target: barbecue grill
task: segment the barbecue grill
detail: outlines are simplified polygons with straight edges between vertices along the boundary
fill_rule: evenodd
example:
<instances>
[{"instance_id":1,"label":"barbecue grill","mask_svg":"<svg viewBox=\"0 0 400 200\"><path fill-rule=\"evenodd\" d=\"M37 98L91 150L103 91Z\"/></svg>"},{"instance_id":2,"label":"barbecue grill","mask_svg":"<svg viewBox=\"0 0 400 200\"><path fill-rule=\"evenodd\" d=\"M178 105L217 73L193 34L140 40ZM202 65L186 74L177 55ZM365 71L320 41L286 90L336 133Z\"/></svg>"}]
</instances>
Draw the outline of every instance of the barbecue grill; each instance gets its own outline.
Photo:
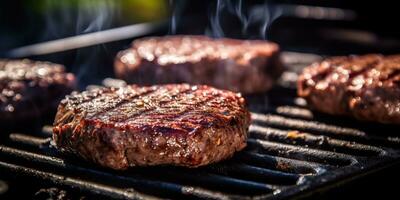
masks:
<instances>
[{"instance_id":1,"label":"barbecue grill","mask_svg":"<svg viewBox=\"0 0 400 200\"><path fill-rule=\"evenodd\" d=\"M400 163L400 138L390 129L394 127L374 124L370 125L345 119L316 114L307 109L303 99L297 98L289 80L281 80L284 86L278 86L265 96L248 96L249 106L252 111L253 122L250 128L250 137L247 148L242 152L238 153L230 160L197 169L188 169L176 167L136 167L125 172L113 171L97 167L70 156L62 155L52 146L51 127L46 125L41 132L11 133L7 139L1 142L0 151L0 168L7 176L30 177L62 187L70 188L94 195L117 199L200 198L220 199L239 198L281 199L293 197L305 196L374 171ZM283 56L305 56L294 53L287 53ZM109 85L112 81L104 82Z\"/></svg>"},{"instance_id":2,"label":"barbecue grill","mask_svg":"<svg viewBox=\"0 0 400 200\"><path fill-rule=\"evenodd\" d=\"M39 190L60 195L71 195L75 198L86 197L90 199L240 199L285 199L311 197L321 192L331 191L347 183L376 172L400 167L400 137L397 130L399 126L361 122L345 117L337 117L314 112L308 109L304 99L297 97L295 88L296 74L305 66L322 58L316 54L287 51L282 53L283 62L288 69L282 76L276 87L266 94L247 96L248 106L252 113L252 123L247 147L244 151L236 153L234 157L220 163L194 169L167 166L147 167L135 167L125 171L117 171L105 169L70 155L63 155L53 147L51 136L52 126L44 125L41 130L31 130L10 133L0 140L0 199L31 196ZM110 44L112 51L118 51L134 37L157 34L150 27L146 32L139 35L124 36L119 39L129 39ZM76 48L70 45L67 52L52 55L45 58L56 61L61 57L71 56L71 49ZM91 81L108 86L121 82L117 80L107 79L101 82ZM105 40L107 42L118 40L109 32ZM138 33L133 25L123 30ZM282 33L282 29L278 26L271 32ZM103 64L108 65L112 63L112 58ZM99 56L100 63L107 58ZM84 53L91 49L79 49ZM102 72L109 75L110 71L106 70ZM37 47L32 45L28 50ZM283 26L290 22L282 22ZM91 35L82 37L91 38ZM95 84L88 87L97 87Z\"/></svg>"}]
</instances>

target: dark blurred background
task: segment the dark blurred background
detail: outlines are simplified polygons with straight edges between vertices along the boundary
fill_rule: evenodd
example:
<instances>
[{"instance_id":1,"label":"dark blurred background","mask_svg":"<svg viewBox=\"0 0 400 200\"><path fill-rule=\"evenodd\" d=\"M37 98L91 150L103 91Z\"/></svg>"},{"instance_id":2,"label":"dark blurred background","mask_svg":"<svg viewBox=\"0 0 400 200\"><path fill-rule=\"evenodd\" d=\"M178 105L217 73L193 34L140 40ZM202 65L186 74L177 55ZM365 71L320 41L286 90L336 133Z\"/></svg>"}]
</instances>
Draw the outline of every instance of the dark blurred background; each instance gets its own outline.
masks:
<instances>
[{"instance_id":1,"label":"dark blurred background","mask_svg":"<svg viewBox=\"0 0 400 200\"><path fill-rule=\"evenodd\" d=\"M278 1L268 0L236 1L217 0L205 1L197 0L191 1L173 0L123 0L119 1L101 0L69 0L63 1L41 0L15 0L11 1L2 1L0 8L0 51L4 52L13 48L30 44L122 26L143 22L147 22L171 18L174 13L177 29L175 33L207 34L212 35L213 31L218 33L218 26L211 22L218 18L219 24L223 34L213 36L224 36L240 38L263 38L259 33L263 23L267 21L268 27L265 38L280 41L284 47L290 47L298 45L305 45L304 49L319 49L330 48L320 44L333 44L339 52L354 52L358 50L369 51L394 51L394 47L398 47L399 28L397 28L396 3L388 0L362 2L341 0L309 1ZM301 5L308 5L313 7L342 8L355 15L335 18L329 18L329 10L305 9L301 10ZM357 49L336 44L339 40L350 45L356 45L366 49ZM340 15L341 10L332 15ZM375 43L378 39L384 42Z\"/></svg>"},{"instance_id":2,"label":"dark blurred background","mask_svg":"<svg viewBox=\"0 0 400 200\"><path fill-rule=\"evenodd\" d=\"M177 0L123 0L119 1L101 0L86 0L82 1L74 0L59 1L45 0L15 0L11 1L2 1L0 9L0 57L26 57L39 60L48 60L66 65L69 70L77 74L82 87L88 84L98 83L103 78L113 76L112 65L113 59L117 51L128 47L133 38L154 35L177 34L204 34L214 37L228 37L248 39L266 39L279 43L283 50L289 51L306 52L325 55L356 54L377 52L382 53L397 53L400 48L399 31L396 24L397 19L395 2L386 0L364 2L340 0L310 1L286 1L263 0L241 1L215 0L209 1L195 0L191 1ZM97 45L41 55L22 55L9 54L12 49L38 43L145 22L156 22L162 20L167 20L163 28L136 35L131 38L104 43L99 41Z\"/></svg>"},{"instance_id":3,"label":"dark blurred background","mask_svg":"<svg viewBox=\"0 0 400 200\"><path fill-rule=\"evenodd\" d=\"M113 76L112 63L116 52L122 49L128 47L133 38L105 43L99 40L97 45L90 46L40 55L14 55L9 52L18 47L80 35L138 23L151 22L162 20L169 19L169 2L157 0L126 0L122 1L102 0L68 0L64 1L42 0L17 0L15 1L3 1L0 10L0 57L11 58L16 58L25 57L37 60L45 60L63 64L72 72L76 74L79 80L81 88L89 84L97 84L105 77ZM140 36L155 34L154 32L148 32ZM160 34L164 34L168 31L160 30Z\"/></svg>"},{"instance_id":4,"label":"dark blurred background","mask_svg":"<svg viewBox=\"0 0 400 200\"><path fill-rule=\"evenodd\" d=\"M83 1L77 0L55 1L49 0L18 0L14 1L3 1L0 10L0 32L1 50L4 51L20 46L77 35L90 32L98 31L115 27L142 22L158 20L168 17L168 1L150 0L126 0L120 1L98 0L85 0Z\"/></svg>"}]
</instances>

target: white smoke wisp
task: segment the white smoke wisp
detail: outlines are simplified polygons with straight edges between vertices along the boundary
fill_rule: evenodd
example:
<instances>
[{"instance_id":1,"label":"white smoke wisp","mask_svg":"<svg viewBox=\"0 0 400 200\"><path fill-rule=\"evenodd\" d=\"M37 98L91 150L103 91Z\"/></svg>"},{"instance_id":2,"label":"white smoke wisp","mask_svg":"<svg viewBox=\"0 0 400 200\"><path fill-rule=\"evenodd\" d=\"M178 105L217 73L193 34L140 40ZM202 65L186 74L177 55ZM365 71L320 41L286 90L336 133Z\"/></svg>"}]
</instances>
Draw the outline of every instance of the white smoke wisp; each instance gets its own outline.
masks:
<instances>
[{"instance_id":1,"label":"white smoke wisp","mask_svg":"<svg viewBox=\"0 0 400 200\"><path fill-rule=\"evenodd\" d=\"M282 15L282 10L279 8L272 5L268 5L267 3L264 3L264 6L261 8L263 12L262 12L263 14L261 15L263 20L261 20L262 22L259 30L260 34L260 37L265 40L267 39L267 33L268 29L274 21ZM254 10L252 13L255 12ZM259 7L258 9L260 9Z\"/></svg>"},{"instance_id":2,"label":"white smoke wisp","mask_svg":"<svg viewBox=\"0 0 400 200\"><path fill-rule=\"evenodd\" d=\"M108 0L95 0L73 1L62 1L46 0L45 3L47 10L45 17L46 28L44 30L44 36L43 40L47 41L57 39L80 35L87 33L96 32L111 28L114 18L118 13L118 1ZM98 55L109 55L108 51L105 45L103 44L86 48L78 49L77 48L73 62L67 61L70 66L66 66L76 75L79 85L81 87L89 83L95 82L100 76L102 69L99 68L104 60Z\"/></svg>"},{"instance_id":3,"label":"white smoke wisp","mask_svg":"<svg viewBox=\"0 0 400 200\"><path fill-rule=\"evenodd\" d=\"M77 29L77 33L84 33L100 31L109 28L112 22L114 14L115 14L115 1L108 0L105 0L101 1L91 1L97 3L95 8L91 7L92 6L80 7L79 9Z\"/></svg>"},{"instance_id":4,"label":"white smoke wisp","mask_svg":"<svg viewBox=\"0 0 400 200\"><path fill-rule=\"evenodd\" d=\"M170 7L172 7L172 12L171 17L169 30L169 34L176 34L176 27L177 19L177 15L175 7L174 0L169 0Z\"/></svg>"},{"instance_id":5,"label":"white smoke wisp","mask_svg":"<svg viewBox=\"0 0 400 200\"><path fill-rule=\"evenodd\" d=\"M239 1L227 1L228 4L230 9L230 13L235 14L236 17L240 20L242 28L242 34L245 35L247 34L247 30L249 25L249 21L250 23L252 19L251 16L252 16L250 12L250 15L246 16L246 12L243 11L243 5L242 0L237 0Z\"/></svg>"},{"instance_id":6,"label":"white smoke wisp","mask_svg":"<svg viewBox=\"0 0 400 200\"><path fill-rule=\"evenodd\" d=\"M86 0L86 4L80 5L78 8L78 14L76 28L76 35L87 33L100 31L111 28L112 23L117 10L115 8L118 1L108 0ZM97 56L102 55L107 55L111 56L107 49L105 44L95 46L91 47L90 51L83 49L78 49L76 55L75 63L74 66L76 74L81 86L90 83L98 81L97 78L100 78L100 76L95 74L101 74L100 70L98 66L102 66L102 59Z\"/></svg>"},{"instance_id":7,"label":"white smoke wisp","mask_svg":"<svg viewBox=\"0 0 400 200\"><path fill-rule=\"evenodd\" d=\"M190 1L182 0L169 0L169 6L171 10L171 12L169 28L168 34L171 35L173 35L177 33L177 30L178 26L181 22L181 16L183 11L185 7L187 2L189 2Z\"/></svg>"},{"instance_id":8,"label":"white smoke wisp","mask_svg":"<svg viewBox=\"0 0 400 200\"><path fill-rule=\"evenodd\" d=\"M64 37L103 30L109 28L111 24L116 11L116 6L118 1L106 0L96 0L74 1L62 1L46 0L44 4L47 10L45 13L45 27L43 40L51 40Z\"/></svg>"},{"instance_id":9,"label":"white smoke wisp","mask_svg":"<svg viewBox=\"0 0 400 200\"><path fill-rule=\"evenodd\" d=\"M211 13L210 20L211 26L211 30L208 31L209 32L211 31L211 35L216 38L219 38L224 37L224 32L220 24L220 17L222 10L224 10L226 5L226 1L224 0L217 0L217 3L216 8L214 13Z\"/></svg>"},{"instance_id":10,"label":"white smoke wisp","mask_svg":"<svg viewBox=\"0 0 400 200\"><path fill-rule=\"evenodd\" d=\"M249 7L241 0L232 1L230 0L217 0L216 2L215 9L210 13L209 20L210 24L210 28L206 30L205 34L217 38L224 37L227 33L222 26L221 22L223 17L225 17L229 20L238 19L240 24L241 28L242 37L247 38L249 37L249 27L258 27L259 33L259 38L263 39L267 39L267 33L272 23L278 18L282 15L282 10L278 7L272 4L268 4L265 0L264 4L254 5Z\"/></svg>"}]
</instances>

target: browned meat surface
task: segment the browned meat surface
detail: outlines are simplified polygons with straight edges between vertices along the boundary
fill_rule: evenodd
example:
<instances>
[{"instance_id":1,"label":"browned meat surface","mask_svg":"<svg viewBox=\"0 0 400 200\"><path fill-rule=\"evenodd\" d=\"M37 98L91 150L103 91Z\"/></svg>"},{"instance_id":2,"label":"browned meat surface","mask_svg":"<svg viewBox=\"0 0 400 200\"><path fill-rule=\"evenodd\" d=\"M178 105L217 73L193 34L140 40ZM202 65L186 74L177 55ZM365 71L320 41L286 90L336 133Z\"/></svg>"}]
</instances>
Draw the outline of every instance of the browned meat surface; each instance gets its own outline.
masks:
<instances>
[{"instance_id":1,"label":"browned meat surface","mask_svg":"<svg viewBox=\"0 0 400 200\"><path fill-rule=\"evenodd\" d=\"M311 106L317 110L331 114L342 115L350 115L361 120L375 121L383 123L389 123L400 124L400 55L385 56L373 54L368 55L341 57L335 57L324 60L320 63L316 63L304 70L298 81L298 94L306 99Z\"/></svg>"},{"instance_id":2,"label":"browned meat surface","mask_svg":"<svg viewBox=\"0 0 400 200\"><path fill-rule=\"evenodd\" d=\"M0 60L0 120L4 125L8 122L14 122L22 120L29 120L40 117L43 114L56 110L58 104L65 95L71 93L75 84L75 79L73 75L69 73L66 73L64 68L62 65L46 62L33 61L25 59L26 60Z\"/></svg>"},{"instance_id":3,"label":"browned meat surface","mask_svg":"<svg viewBox=\"0 0 400 200\"><path fill-rule=\"evenodd\" d=\"M270 42L256 40L214 39L204 36L167 36L165 37L154 37L141 39L134 41L131 48L123 51L118 54L115 62L115 70L116 76L129 82L145 85L169 83L179 83L202 84L211 85L221 89L225 89L246 94L265 92L271 88L275 80L279 77L283 70L279 55L279 46Z\"/></svg>"},{"instance_id":4,"label":"browned meat surface","mask_svg":"<svg viewBox=\"0 0 400 200\"><path fill-rule=\"evenodd\" d=\"M53 133L53 138L58 148L64 151L74 153L103 166L115 169L125 169L132 166L163 165L161 164L195 167L219 161L228 158L246 146L247 132L250 122L250 115L245 106L244 99L238 94L228 91L219 90L208 86L193 86L186 84L172 84L147 87L141 87L133 85L119 88L104 88L72 94L62 101L59 107L54 124Z\"/></svg>"}]
</instances>

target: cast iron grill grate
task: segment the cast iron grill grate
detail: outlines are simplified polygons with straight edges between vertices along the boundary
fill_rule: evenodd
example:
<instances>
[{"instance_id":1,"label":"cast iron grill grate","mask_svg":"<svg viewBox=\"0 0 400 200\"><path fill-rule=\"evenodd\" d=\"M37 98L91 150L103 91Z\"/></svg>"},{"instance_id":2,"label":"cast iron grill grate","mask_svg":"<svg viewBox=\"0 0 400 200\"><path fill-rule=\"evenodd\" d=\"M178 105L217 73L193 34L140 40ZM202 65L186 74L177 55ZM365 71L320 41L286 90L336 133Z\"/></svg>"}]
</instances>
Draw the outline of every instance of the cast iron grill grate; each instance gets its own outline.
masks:
<instances>
[{"instance_id":1,"label":"cast iron grill grate","mask_svg":"<svg viewBox=\"0 0 400 200\"><path fill-rule=\"evenodd\" d=\"M248 97L249 106L252 111L253 123L250 128L250 136L247 149L238 153L230 160L197 169L190 169L175 167L138 167L125 171L114 171L98 167L74 157L60 154L51 144L51 127L44 127L41 132L23 133L11 133L7 139L0 141L0 172L22 177L33 177L42 181L68 188L74 188L89 194L118 199L156 199L160 198L179 199L283 199L314 192L389 166L400 162L400 139L393 130L393 126L358 122L340 117L332 117L312 112L306 108L303 99L296 98L295 91L286 80L285 87L276 88L265 96Z\"/></svg>"},{"instance_id":2,"label":"cast iron grill grate","mask_svg":"<svg viewBox=\"0 0 400 200\"><path fill-rule=\"evenodd\" d=\"M51 145L51 127L45 127L41 133L33 133L29 134L15 133L10 134L8 139L0 145L0 167L3 172L11 172L20 176L32 176L58 185L71 187L99 195L122 199L181 198L206 198L217 199L240 198L282 198L301 193L305 194L327 184L338 182L350 177L366 173L399 161L400 153L398 148L400 141L396 136L371 134L360 129L329 124L315 120L311 112L293 102L293 105L288 105L269 107L272 111L265 113L252 113L253 123L250 128L251 135L246 150L238 154L228 161L197 169L189 169L174 167L158 167L136 168L123 172L117 172L97 167L76 158L60 155ZM299 114L299 109L310 115L303 116ZM331 120L341 121L333 118Z\"/></svg>"}]
</instances>

